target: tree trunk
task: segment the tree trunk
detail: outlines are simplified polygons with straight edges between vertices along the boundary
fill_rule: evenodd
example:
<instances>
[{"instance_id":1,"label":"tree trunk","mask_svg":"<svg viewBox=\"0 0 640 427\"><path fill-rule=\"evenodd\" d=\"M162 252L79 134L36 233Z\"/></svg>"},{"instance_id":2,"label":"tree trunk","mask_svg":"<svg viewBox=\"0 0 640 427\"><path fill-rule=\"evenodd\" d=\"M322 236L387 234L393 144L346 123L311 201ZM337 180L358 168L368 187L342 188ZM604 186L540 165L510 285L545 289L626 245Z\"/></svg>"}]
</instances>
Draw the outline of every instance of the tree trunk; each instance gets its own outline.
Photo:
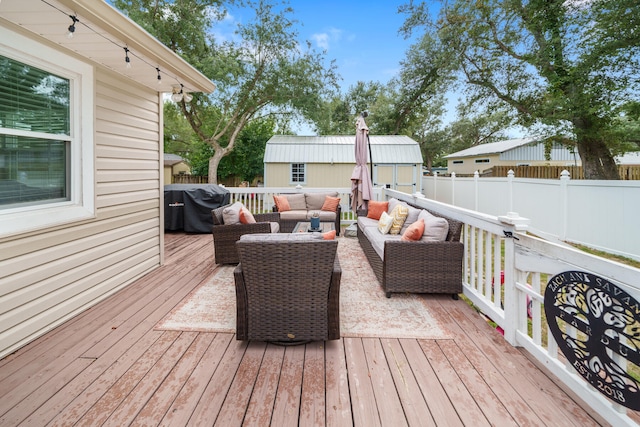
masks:
<instances>
[{"instance_id":1,"label":"tree trunk","mask_svg":"<svg viewBox=\"0 0 640 427\"><path fill-rule=\"evenodd\" d=\"M578 140L577 144L582 163L585 179L600 180L620 180L618 168L606 144L601 140L582 141Z\"/></svg>"},{"instance_id":2,"label":"tree trunk","mask_svg":"<svg viewBox=\"0 0 640 427\"><path fill-rule=\"evenodd\" d=\"M223 157L222 152L224 150L216 150L213 156L209 159L208 178L208 182L211 184L217 184L217 170L220 162Z\"/></svg>"}]
</instances>

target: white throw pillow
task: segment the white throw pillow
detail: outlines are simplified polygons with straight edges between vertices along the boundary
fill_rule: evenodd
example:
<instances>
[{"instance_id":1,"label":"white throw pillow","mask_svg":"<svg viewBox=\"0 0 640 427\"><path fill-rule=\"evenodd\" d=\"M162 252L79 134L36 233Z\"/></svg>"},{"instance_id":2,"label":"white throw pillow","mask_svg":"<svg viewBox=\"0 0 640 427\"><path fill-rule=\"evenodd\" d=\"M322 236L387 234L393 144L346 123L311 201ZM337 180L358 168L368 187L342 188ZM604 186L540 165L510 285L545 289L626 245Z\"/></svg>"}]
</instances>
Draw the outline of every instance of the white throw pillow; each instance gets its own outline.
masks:
<instances>
[{"instance_id":1,"label":"white throw pillow","mask_svg":"<svg viewBox=\"0 0 640 427\"><path fill-rule=\"evenodd\" d=\"M445 241L449 230L449 225L448 221L444 218L435 216L426 210L422 210L418 217L424 219L425 227L423 235L422 240L429 241Z\"/></svg>"},{"instance_id":2,"label":"white throw pillow","mask_svg":"<svg viewBox=\"0 0 640 427\"><path fill-rule=\"evenodd\" d=\"M236 224L240 223L240 210L245 206L240 202L235 202L235 203L224 209L222 213L224 225Z\"/></svg>"},{"instance_id":3,"label":"white throw pillow","mask_svg":"<svg viewBox=\"0 0 640 427\"><path fill-rule=\"evenodd\" d=\"M385 212L383 212L380 217L377 227L381 234L387 234L391 228L393 224L394 217L390 215Z\"/></svg>"}]
</instances>

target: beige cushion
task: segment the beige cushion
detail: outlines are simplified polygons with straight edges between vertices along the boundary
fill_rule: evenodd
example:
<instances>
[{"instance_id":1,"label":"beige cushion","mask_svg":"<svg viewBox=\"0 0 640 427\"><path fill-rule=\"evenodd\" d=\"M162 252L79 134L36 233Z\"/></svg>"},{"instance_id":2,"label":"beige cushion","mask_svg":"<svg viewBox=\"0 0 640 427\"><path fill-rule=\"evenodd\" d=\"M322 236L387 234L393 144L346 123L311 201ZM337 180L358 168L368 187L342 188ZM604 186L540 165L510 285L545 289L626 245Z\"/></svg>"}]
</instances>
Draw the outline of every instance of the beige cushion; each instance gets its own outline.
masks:
<instances>
[{"instance_id":1,"label":"beige cushion","mask_svg":"<svg viewBox=\"0 0 640 427\"><path fill-rule=\"evenodd\" d=\"M391 198L390 200L389 198L387 212L390 213L392 212L395 207L396 206L401 203L398 199L394 198Z\"/></svg>"},{"instance_id":2,"label":"beige cushion","mask_svg":"<svg viewBox=\"0 0 640 427\"><path fill-rule=\"evenodd\" d=\"M393 209L390 215L393 217L393 223L390 230L388 234L395 235L399 235L403 225L406 220L409 211L408 206L398 203Z\"/></svg>"},{"instance_id":3,"label":"beige cushion","mask_svg":"<svg viewBox=\"0 0 640 427\"><path fill-rule=\"evenodd\" d=\"M407 206L409 210L408 215L402 228L400 234L402 234L406 231L408 227L415 223L418 219L419 215L422 210L422 209L415 208L406 204L403 202L400 203Z\"/></svg>"},{"instance_id":4,"label":"beige cushion","mask_svg":"<svg viewBox=\"0 0 640 427\"><path fill-rule=\"evenodd\" d=\"M311 211L307 211L306 218L306 220L310 220L311 216L312 218L313 213L318 213L321 222L326 222L335 221L336 217L336 212L327 211L323 211L309 210Z\"/></svg>"},{"instance_id":5,"label":"beige cushion","mask_svg":"<svg viewBox=\"0 0 640 427\"><path fill-rule=\"evenodd\" d=\"M291 210L305 210L307 209L306 205L305 196L304 194L293 194L289 195L286 195Z\"/></svg>"},{"instance_id":6,"label":"beige cushion","mask_svg":"<svg viewBox=\"0 0 640 427\"><path fill-rule=\"evenodd\" d=\"M328 193L304 193L306 206L302 209L317 210L321 210L323 205L325 201L326 196L335 197L339 196L337 192L332 192Z\"/></svg>"},{"instance_id":7,"label":"beige cushion","mask_svg":"<svg viewBox=\"0 0 640 427\"><path fill-rule=\"evenodd\" d=\"M308 211L306 210L292 210L280 213L280 219L287 220L296 220L303 221L307 220L308 216Z\"/></svg>"},{"instance_id":8,"label":"beige cushion","mask_svg":"<svg viewBox=\"0 0 640 427\"><path fill-rule=\"evenodd\" d=\"M425 225L423 236L421 240L426 241L445 241L449 230L449 225L448 221L444 218L438 217L433 215L429 212L423 209L420 213L419 218L424 219Z\"/></svg>"},{"instance_id":9,"label":"beige cushion","mask_svg":"<svg viewBox=\"0 0 640 427\"><path fill-rule=\"evenodd\" d=\"M378 224L377 228L380 233L385 234L389 233L390 228L393 224L393 217L385 212L382 212L382 213L379 220L378 219Z\"/></svg>"},{"instance_id":10,"label":"beige cushion","mask_svg":"<svg viewBox=\"0 0 640 427\"><path fill-rule=\"evenodd\" d=\"M240 202L235 202L235 203L223 209L222 215L223 217L224 225L236 224L240 223L240 210L245 206Z\"/></svg>"}]
</instances>

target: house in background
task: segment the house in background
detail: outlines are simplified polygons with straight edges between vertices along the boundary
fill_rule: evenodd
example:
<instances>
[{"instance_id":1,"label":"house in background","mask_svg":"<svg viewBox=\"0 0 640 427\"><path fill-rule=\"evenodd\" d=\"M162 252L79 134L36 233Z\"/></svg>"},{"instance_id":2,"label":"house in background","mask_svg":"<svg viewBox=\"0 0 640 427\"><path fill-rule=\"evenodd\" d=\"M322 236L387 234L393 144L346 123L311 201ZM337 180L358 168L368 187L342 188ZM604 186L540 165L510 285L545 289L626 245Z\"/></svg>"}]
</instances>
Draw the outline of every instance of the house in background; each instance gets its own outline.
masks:
<instances>
[{"instance_id":1,"label":"house in background","mask_svg":"<svg viewBox=\"0 0 640 427\"><path fill-rule=\"evenodd\" d=\"M275 135L267 142L264 157L264 187L295 187L299 185L306 187L339 188L350 187L352 173L355 166L355 135L349 136L293 136ZM373 163L372 185L382 186L411 194L421 191L422 164L423 160L419 145L416 141L406 136L370 135L369 171Z\"/></svg>"},{"instance_id":2,"label":"house in background","mask_svg":"<svg viewBox=\"0 0 640 427\"><path fill-rule=\"evenodd\" d=\"M454 172L459 175L471 175L476 171L482 172L495 166L582 166L578 153L562 145L554 144L551 149L549 161L545 159L545 144L541 141L534 138L523 138L521 139L514 139L478 145L446 156L448 173Z\"/></svg>"},{"instance_id":3,"label":"house in background","mask_svg":"<svg viewBox=\"0 0 640 427\"><path fill-rule=\"evenodd\" d=\"M181 156L174 154L164 153L164 184L171 184L173 175L179 175L183 174L190 175L191 171L190 165Z\"/></svg>"},{"instance_id":4,"label":"house in background","mask_svg":"<svg viewBox=\"0 0 640 427\"><path fill-rule=\"evenodd\" d=\"M1 0L0 5L0 85L3 99L0 105L0 359L121 289L163 263L163 93L176 91L209 93L216 88L213 83L136 24L105 2L95 0ZM72 25L75 30L71 39L67 34Z\"/></svg>"}]
</instances>

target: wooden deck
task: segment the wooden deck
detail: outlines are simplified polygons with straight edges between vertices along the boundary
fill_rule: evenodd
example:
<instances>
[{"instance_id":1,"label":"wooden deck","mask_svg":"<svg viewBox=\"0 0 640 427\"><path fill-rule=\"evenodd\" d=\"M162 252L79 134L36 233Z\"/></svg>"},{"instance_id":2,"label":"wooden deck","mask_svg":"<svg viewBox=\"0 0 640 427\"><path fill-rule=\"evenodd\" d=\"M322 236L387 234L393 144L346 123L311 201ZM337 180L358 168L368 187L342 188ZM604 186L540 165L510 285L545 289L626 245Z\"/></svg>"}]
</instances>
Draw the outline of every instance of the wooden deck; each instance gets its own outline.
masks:
<instances>
[{"instance_id":1,"label":"wooden deck","mask_svg":"<svg viewBox=\"0 0 640 427\"><path fill-rule=\"evenodd\" d=\"M465 302L442 296L430 297L430 311L453 332L455 339L441 340L346 338L336 341L287 347L235 341L234 334L160 331L154 329L155 324L214 271L212 238L208 235L167 234L165 241L166 265L0 361L0 425L64 426L247 425L263 426L308 425L402 426L509 425L586 426L599 424L516 349L510 346Z\"/></svg>"}]
</instances>

